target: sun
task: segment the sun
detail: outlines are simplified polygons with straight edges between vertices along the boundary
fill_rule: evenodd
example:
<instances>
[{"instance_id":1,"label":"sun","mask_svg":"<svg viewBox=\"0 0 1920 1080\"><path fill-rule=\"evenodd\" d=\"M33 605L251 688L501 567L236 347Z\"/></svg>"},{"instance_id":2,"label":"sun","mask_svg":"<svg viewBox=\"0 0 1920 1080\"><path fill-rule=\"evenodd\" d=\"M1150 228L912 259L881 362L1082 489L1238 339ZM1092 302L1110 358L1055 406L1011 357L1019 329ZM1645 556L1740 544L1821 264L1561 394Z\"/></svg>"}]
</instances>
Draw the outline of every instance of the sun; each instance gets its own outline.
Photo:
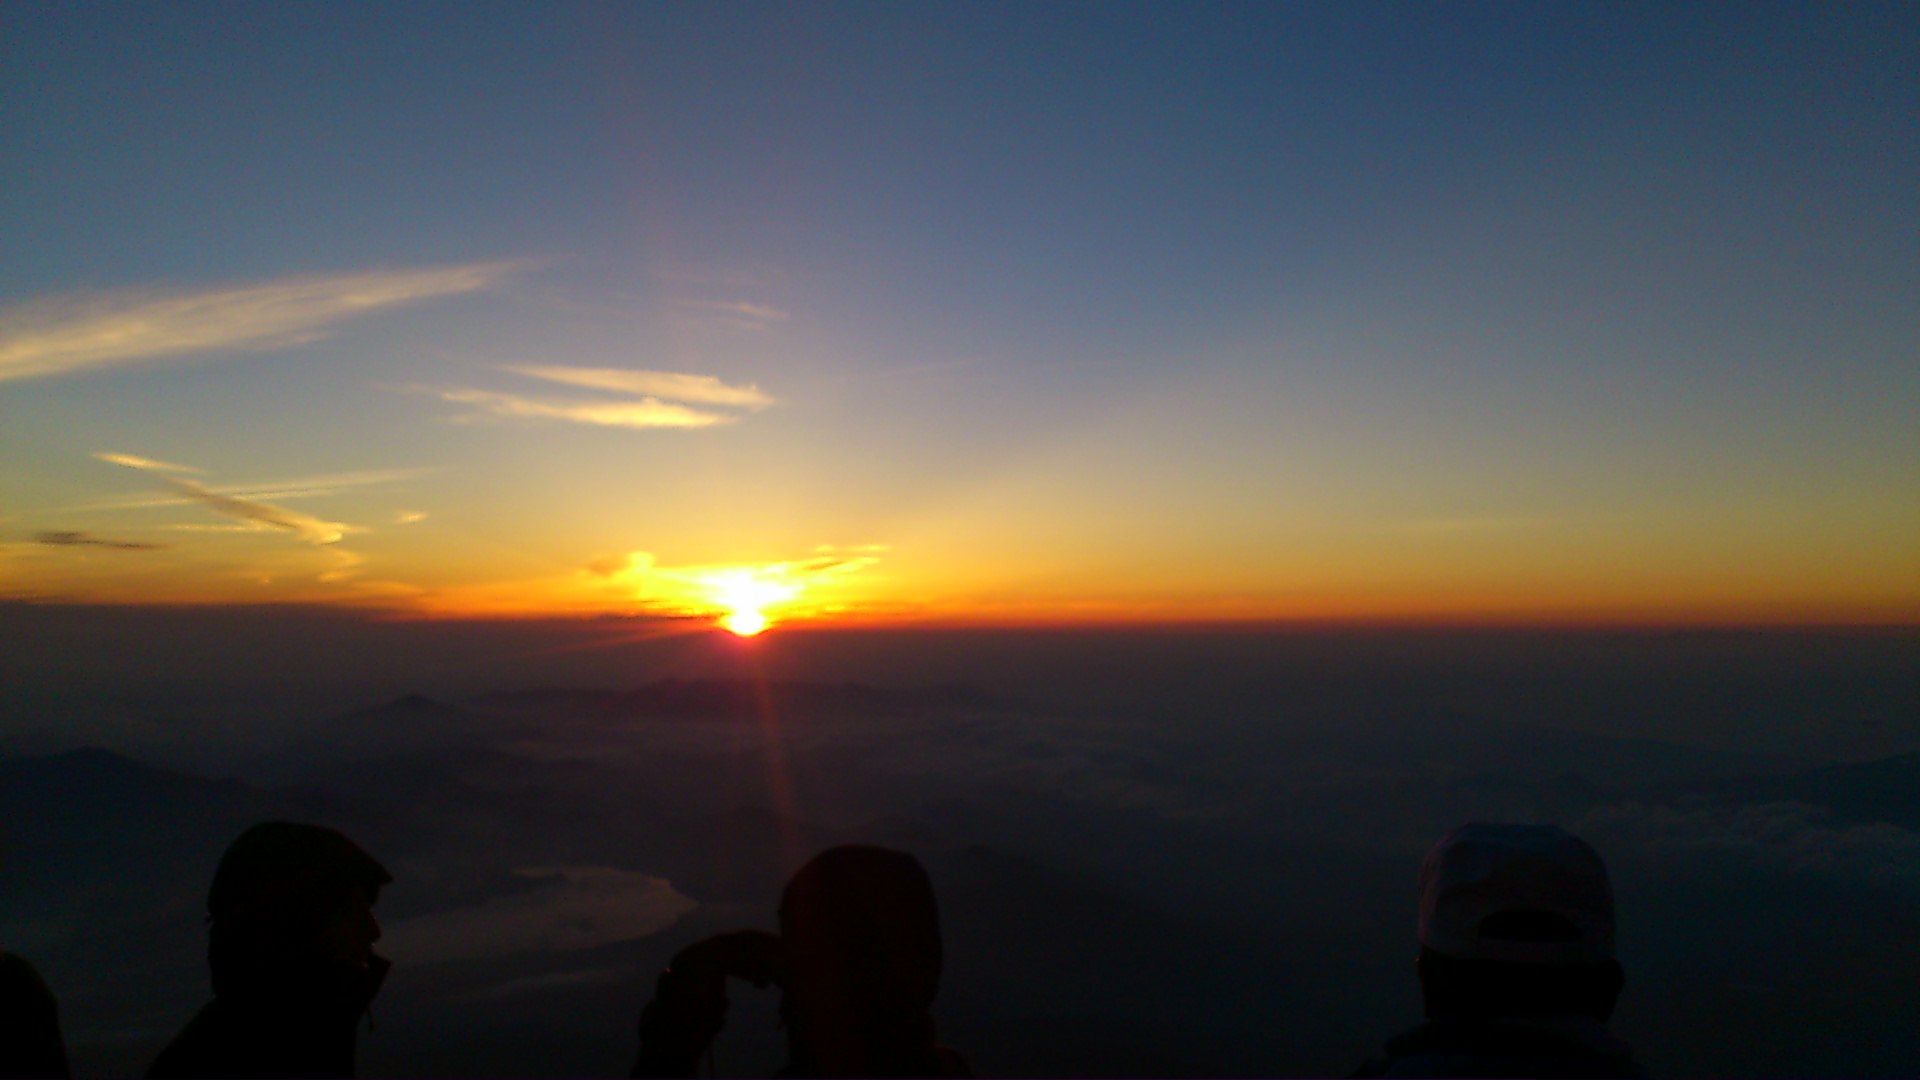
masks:
<instances>
[{"instance_id":1,"label":"sun","mask_svg":"<svg viewBox=\"0 0 1920 1080\"><path fill-rule=\"evenodd\" d=\"M710 578L707 583L712 603L726 611L718 620L721 626L737 636L748 637L761 633L772 624L766 608L792 599L800 591L793 584L770 580L752 570L730 570Z\"/></svg>"}]
</instances>

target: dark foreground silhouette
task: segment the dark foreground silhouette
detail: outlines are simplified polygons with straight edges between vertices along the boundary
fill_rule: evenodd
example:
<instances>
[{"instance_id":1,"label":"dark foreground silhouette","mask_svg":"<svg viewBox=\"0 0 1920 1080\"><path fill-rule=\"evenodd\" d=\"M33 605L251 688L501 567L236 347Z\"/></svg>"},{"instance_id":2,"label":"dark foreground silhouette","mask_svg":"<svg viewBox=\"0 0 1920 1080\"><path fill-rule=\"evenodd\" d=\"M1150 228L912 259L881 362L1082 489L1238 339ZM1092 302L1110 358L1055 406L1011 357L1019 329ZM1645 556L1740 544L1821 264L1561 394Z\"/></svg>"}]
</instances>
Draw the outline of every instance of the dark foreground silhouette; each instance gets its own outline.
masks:
<instances>
[{"instance_id":1,"label":"dark foreground silhouette","mask_svg":"<svg viewBox=\"0 0 1920 1080\"><path fill-rule=\"evenodd\" d=\"M381 931L371 912L381 886L393 880L383 866L339 832L316 825L270 822L251 827L227 849L217 868L209 896L209 958L214 996L148 1068L148 1077L352 1077L358 1025L391 965L371 950Z\"/></svg>"},{"instance_id":2,"label":"dark foreground silhouette","mask_svg":"<svg viewBox=\"0 0 1920 1080\"><path fill-rule=\"evenodd\" d=\"M10 953L0 952L0 1077L69 1077L70 1069L59 1025L56 999L31 963Z\"/></svg>"},{"instance_id":3,"label":"dark foreground silhouette","mask_svg":"<svg viewBox=\"0 0 1920 1080\"><path fill-rule=\"evenodd\" d=\"M723 1024L728 1005L724 982L730 975L762 987L776 983L782 990L780 1012L788 1039L788 1062L778 1075L796 1077L970 1077L972 1072L956 1053L936 1043L932 1009L943 965L937 903L925 871L912 855L876 847L850 845L828 849L800 869L784 888L779 911L780 934L743 930L707 938L682 950L658 978L654 999L642 1011L635 1077L693 1077Z\"/></svg>"},{"instance_id":4,"label":"dark foreground silhouette","mask_svg":"<svg viewBox=\"0 0 1920 1080\"><path fill-rule=\"evenodd\" d=\"M1419 972L1426 1022L1386 1043L1386 1057L1366 1062L1353 1077L1643 1077L1646 1073L1607 1028L1625 980L1614 950L1614 903L1604 864L1588 844L1552 826L1472 823L1452 831L1429 852L1419 872ZM944 964L938 907L929 877L914 855L850 844L822 852L793 875L780 897L778 934L747 929L707 937L676 953L641 1013L635 1077L696 1077L726 1019L728 978L778 988L789 1059L778 1075L793 1077L971 1077L966 1061L937 1042L932 1013ZM358 1026L390 965L372 950L381 933L371 911L390 875L381 864L338 831L317 825L270 822L250 827L222 855L209 894L209 959L215 996L151 1063L149 1077L353 1077ZM0 952L0 1076L69 1076L53 995L27 962Z\"/></svg>"},{"instance_id":5,"label":"dark foreground silhouette","mask_svg":"<svg viewBox=\"0 0 1920 1080\"><path fill-rule=\"evenodd\" d=\"M1429 852L1420 871L1418 970L1427 1022L1387 1042L1387 1058L1367 1062L1353 1077L1644 1077L1627 1046L1606 1029L1623 985L1623 972L1614 955L1614 906L1607 874L1599 856L1586 843L1552 826L1472 823L1452 831Z\"/></svg>"}]
</instances>

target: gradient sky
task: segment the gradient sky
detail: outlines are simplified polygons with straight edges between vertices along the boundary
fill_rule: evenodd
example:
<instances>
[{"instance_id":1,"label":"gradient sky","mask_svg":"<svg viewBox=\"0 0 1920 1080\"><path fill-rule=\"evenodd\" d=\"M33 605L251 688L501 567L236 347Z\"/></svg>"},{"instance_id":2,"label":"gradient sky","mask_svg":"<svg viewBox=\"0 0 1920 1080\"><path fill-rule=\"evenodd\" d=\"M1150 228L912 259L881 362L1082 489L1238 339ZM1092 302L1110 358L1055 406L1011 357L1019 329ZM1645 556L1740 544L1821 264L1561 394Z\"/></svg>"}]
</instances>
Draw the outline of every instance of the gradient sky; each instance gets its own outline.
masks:
<instances>
[{"instance_id":1,"label":"gradient sky","mask_svg":"<svg viewBox=\"0 0 1920 1080\"><path fill-rule=\"evenodd\" d=\"M777 617L967 621L1313 618L1599 621L1916 621L1920 608L1920 23L1912 4L252 5L7 3L0 25L0 597L51 602L328 602L438 613L714 612L769 604Z\"/></svg>"}]
</instances>

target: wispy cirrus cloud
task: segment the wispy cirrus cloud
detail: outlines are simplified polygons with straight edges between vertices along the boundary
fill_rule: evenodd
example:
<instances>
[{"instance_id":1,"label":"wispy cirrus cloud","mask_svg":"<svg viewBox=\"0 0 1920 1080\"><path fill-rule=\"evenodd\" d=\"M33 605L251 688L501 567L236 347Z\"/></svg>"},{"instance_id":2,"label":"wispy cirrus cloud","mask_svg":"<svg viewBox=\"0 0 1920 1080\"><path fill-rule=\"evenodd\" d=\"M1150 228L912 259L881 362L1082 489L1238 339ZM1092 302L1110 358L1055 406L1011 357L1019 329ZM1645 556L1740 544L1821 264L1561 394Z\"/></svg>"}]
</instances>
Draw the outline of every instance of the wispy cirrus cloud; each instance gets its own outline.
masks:
<instances>
[{"instance_id":1,"label":"wispy cirrus cloud","mask_svg":"<svg viewBox=\"0 0 1920 1080\"><path fill-rule=\"evenodd\" d=\"M217 512L244 521L255 522L294 533L302 539L317 545L334 544L344 537L347 525L321 519L269 503L214 492L194 482L173 477L161 476L161 480L169 487L187 498L200 503Z\"/></svg>"},{"instance_id":2,"label":"wispy cirrus cloud","mask_svg":"<svg viewBox=\"0 0 1920 1080\"><path fill-rule=\"evenodd\" d=\"M614 402L582 401L561 401L531 398L513 394L468 389L438 391L442 400L474 406L480 413L509 418L557 420L600 426L635 428L686 428L703 427L732 422L735 418L730 415L699 410L653 398Z\"/></svg>"},{"instance_id":3,"label":"wispy cirrus cloud","mask_svg":"<svg viewBox=\"0 0 1920 1080\"><path fill-rule=\"evenodd\" d=\"M49 546L72 547L95 547L127 551L152 551L165 549L168 545L140 542L115 540L99 537L80 531L42 531L34 535L34 543Z\"/></svg>"},{"instance_id":4,"label":"wispy cirrus cloud","mask_svg":"<svg viewBox=\"0 0 1920 1080\"><path fill-rule=\"evenodd\" d=\"M721 408L763 409L775 401L753 384L731 385L713 376L648 370L524 364L503 369L524 377L626 395L627 399L583 398L559 399L469 388L433 390L443 400L472 407L478 415L520 419L554 420L598 426L638 429L661 428L697 428L734 423L739 414L717 410Z\"/></svg>"},{"instance_id":5,"label":"wispy cirrus cloud","mask_svg":"<svg viewBox=\"0 0 1920 1080\"><path fill-rule=\"evenodd\" d=\"M537 365L507 366L508 371L525 376L564 384L642 396L649 396L684 402L760 409L774 404L773 399L753 384L731 385L714 376L644 370Z\"/></svg>"},{"instance_id":6,"label":"wispy cirrus cloud","mask_svg":"<svg viewBox=\"0 0 1920 1080\"><path fill-rule=\"evenodd\" d=\"M743 329L762 329L790 318L790 312L771 306L742 300L726 301L698 300L684 300L679 302L679 306Z\"/></svg>"},{"instance_id":7,"label":"wispy cirrus cloud","mask_svg":"<svg viewBox=\"0 0 1920 1080\"><path fill-rule=\"evenodd\" d=\"M194 467L164 462L136 455L113 452L99 452L93 455L96 459L137 469L167 472L201 473L205 471Z\"/></svg>"},{"instance_id":8,"label":"wispy cirrus cloud","mask_svg":"<svg viewBox=\"0 0 1920 1080\"><path fill-rule=\"evenodd\" d=\"M256 499L241 497L212 490L196 482L168 475L157 462L136 455L102 452L95 455L99 459L154 474L161 483L185 500L199 503L218 513L242 521L287 531L310 543L324 545L336 543L343 538L349 527L342 523L328 521Z\"/></svg>"},{"instance_id":9,"label":"wispy cirrus cloud","mask_svg":"<svg viewBox=\"0 0 1920 1080\"><path fill-rule=\"evenodd\" d=\"M0 310L0 381L53 377L91 370L125 366L161 357L214 350L283 348L323 338L335 324L351 318L430 299L484 290L493 287L520 264L502 261L408 270L296 277L255 285L195 292L134 290L38 299Z\"/></svg>"},{"instance_id":10,"label":"wispy cirrus cloud","mask_svg":"<svg viewBox=\"0 0 1920 1080\"><path fill-rule=\"evenodd\" d=\"M429 468L361 470L236 485L208 485L213 493L253 500L290 499L322 497L347 489L396 483L432 474L440 470ZM64 512L102 511L183 505L197 500L183 495L156 495L122 497L63 507ZM205 473L202 469L152 460L141 456L110 452L96 452L95 459L144 471L164 473Z\"/></svg>"}]
</instances>

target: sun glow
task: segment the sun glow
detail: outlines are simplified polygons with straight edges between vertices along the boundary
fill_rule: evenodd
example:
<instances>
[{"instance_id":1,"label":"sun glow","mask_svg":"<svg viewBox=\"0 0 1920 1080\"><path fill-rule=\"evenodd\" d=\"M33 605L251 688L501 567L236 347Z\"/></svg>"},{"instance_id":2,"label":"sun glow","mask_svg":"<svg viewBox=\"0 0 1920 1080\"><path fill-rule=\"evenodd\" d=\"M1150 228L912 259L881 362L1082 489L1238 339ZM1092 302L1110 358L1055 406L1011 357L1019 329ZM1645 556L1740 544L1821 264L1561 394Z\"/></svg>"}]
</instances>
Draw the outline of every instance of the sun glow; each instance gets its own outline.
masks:
<instances>
[{"instance_id":1,"label":"sun glow","mask_svg":"<svg viewBox=\"0 0 1920 1080\"><path fill-rule=\"evenodd\" d=\"M721 626L738 636L745 637L754 636L767 628L768 620L764 614L757 611L743 610L729 613L720 620Z\"/></svg>"},{"instance_id":2,"label":"sun glow","mask_svg":"<svg viewBox=\"0 0 1920 1080\"><path fill-rule=\"evenodd\" d=\"M800 592L800 587L794 583L771 580L751 569L737 569L714 575L706 581L712 601L727 612L719 620L721 626L740 637L752 636L767 629L772 621L765 609L790 600Z\"/></svg>"}]
</instances>

